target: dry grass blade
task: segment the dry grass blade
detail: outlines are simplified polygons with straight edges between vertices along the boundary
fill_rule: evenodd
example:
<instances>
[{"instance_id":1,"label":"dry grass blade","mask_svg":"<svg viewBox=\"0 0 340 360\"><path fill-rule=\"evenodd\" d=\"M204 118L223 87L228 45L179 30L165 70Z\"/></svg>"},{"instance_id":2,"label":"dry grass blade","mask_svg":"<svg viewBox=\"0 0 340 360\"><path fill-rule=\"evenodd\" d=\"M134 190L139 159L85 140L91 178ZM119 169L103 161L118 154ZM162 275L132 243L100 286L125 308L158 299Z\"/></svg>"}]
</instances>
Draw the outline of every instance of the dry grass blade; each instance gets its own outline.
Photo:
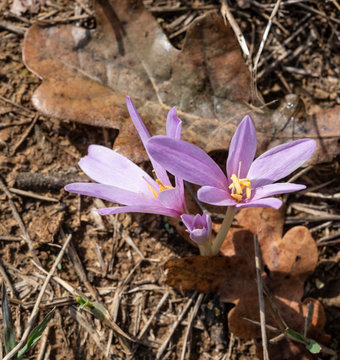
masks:
<instances>
[{"instance_id":1,"label":"dry grass blade","mask_svg":"<svg viewBox=\"0 0 340 360\"><path fill-rule=\"evenodd\" d=\"M0 273L2 277L10 291L13 297L15 297L15 293L14 289L5 269L1 260L0 258Z\"/></svg>"},{"instance_id":2,"label":"dry grass blade","mask_svg":"<svg viewBox=\"0 0 340 360\"><path fill-rule=\"evenodd\" d=\"M255 262L256 268L257 281L258 293L259 304L260 316L261 332L263 352L263 356L264 360L269 360L268 348L268 344L266 330L265 308L264 307L263 284L262 279L261 258L260 260L261 254L258 240L257 235L254 235Z\"/></svg>"},{"instance_id":3,"label":"dry grass blade","mask_svg":"<svg viewBox=\"0 0 340 360\"><path fill-rule=\"evenodd\" d=\"M31 255L34 260L37 264L41 265L40 261L36 255L34 253L32 242L24 224L12 199L12 195L0 177L0 188L6 195L12 211L13 215L17 222L22 233L23 237L26 242L31 253Z\"/></svg>"},{"instance_id":4,"label":"dry grass blade","mask_svg":"<svg viewBox=\"0 0 340 360\"><path fill-rule=\"evenodd\" d=\"M240 28L231 12L226 0L222 0L221 11L220 9L223 18L225 22L226 25L228 20L235 34L241 48L246 59L247 64L251 67L251 61L249 49L246 41Z\"/></svg>"},{"instance_id":5,"label":"dry grass blade","mask_svg":"<svg viewBox=\"0 0 340 360\"><path fill-rule=\"evenodd\" d=\"M257 91L256 83L258 64L265 44L272 24L274 17L275 17L280 5L281 1L282 0L277 0L277 1L269 19L265 30L261 41L260 46L255 58L252 74L253 81L255 85L253 90Z\"/></svg>"},{"instance_id":6,"label":"dry grass blade","mask_svg":"<svg viewBox=\"0 0 340 360\"><path fill-rule=\"evenodd\" d=\"M22 144L25 140L33 128L37 121L39 116L40 115L36 114L33 120L27 129L19 140L13 148L11 152L11 155L14 155L18 149Z\"/></svg>"},{"instance_id":7,"label":"dry grass blade","mask_svg":"<svg viewBox=\"0 0 340 360\"><path fill-rule=\"evenodd\" d=\"M8 360L13 358L24 345L29 335L37 317L39 312L39 306L48 284L61 260L72 237L71 233L67 237L60 252L47 276L41 289L29 319L28 324L22 337L20 341L2 360Z\"/></svg>"},{"instance_id":8,"label":"dry grass blade","mask_svg":"<svg viewBox=\"0 0 340 360\"><path fill-rule=\"evenodd\" d=\"M191 334L193 323L194 320L197 314L202 302L204 295L203 293L200 293L197 299L194 307L191 313L189 318L187 327L184 338L181 356L181 360L185 360L186 349L188 344L188 340ZM188 358L190 358L190 346L188 346Z\"/></svg>"},{"instance_id":9,"label":"dry grass blade","mask_svg":"<svg viewBox=\"0 0 340 360\"><path fill-rule=\"evenodd\" d=\"M138 335L138 339L140 339L140 341L148 330L151 325L153 320L158 313L170 294L169 292L166 292L161 299L157 306L155 310L147 321Z\"/></svg>"},{"instance_id":10,"label":"dry grass blade","mask_svg":"<svg viewBox=\"0 0 340 360\"><path fill-rule=\"evenodd\" d=\"M104 347L100 341L100 339L96 331L81 313L77 311L77 309L73 307L72 306L69 310L70 315L74 318L85 331L89 333L95 342L98 347L102 352L105 357L106 352ZM107 357L105 358L111 358L109 357L111 356Z\"/></svg>"},{"instance_id":11,"label":"dry grass blade","mask_svg":"<svg viewBox=\"0 0 340 360\"><path fill-rule=\"evenodd\" d=\"M161 358L168 345L169 342L178 326L181 322L186 313L194 300L198 292L194 292L194 293L191 297L187 302L183 309L170 329L168 335L165 340L164 340L157 353L156 358L157 360Z\"/></svg>"},{"instance_id":12,"label":"dry grass blade","mask_svg":"<svg viewBox=\"0 0 340 360\"><path fill-rule=\"evenodd\" d=\"M49 197L34 193L35 192L30 191L26 191L19 189L13 188L9 188L10 191L15 194L32 198L43 201L53 202L58 203L59 201L58 199Z\"/></svg>"}]
</instances>

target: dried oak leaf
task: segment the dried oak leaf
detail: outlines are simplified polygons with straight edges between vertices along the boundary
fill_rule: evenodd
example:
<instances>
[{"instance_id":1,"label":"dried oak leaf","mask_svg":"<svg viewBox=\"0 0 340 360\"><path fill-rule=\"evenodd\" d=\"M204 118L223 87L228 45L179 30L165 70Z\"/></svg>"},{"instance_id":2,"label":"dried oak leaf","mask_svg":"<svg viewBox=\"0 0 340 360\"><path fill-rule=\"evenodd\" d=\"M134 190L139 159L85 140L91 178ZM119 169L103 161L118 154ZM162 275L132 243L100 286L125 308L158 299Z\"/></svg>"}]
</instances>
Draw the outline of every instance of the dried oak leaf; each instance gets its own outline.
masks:
<instances>
[{"instance_id":1,"label":"dried oak leaf","mask_svg":"<svg viewBox=\"0 0 340 360\"><path fill-rule=\"evenodd\" d=\"M120 129L116 145L120 152L137 161L145 160L145 152L141 151L139 139L126 111L125 96L131 95L150 132L155 135L164 133L166 113L172 106L176 106L183 123L183 138L196 144L208 151L226 148L238 124L246 113L253 117L258 133L260 153L272 146L292 138L311 137L319 140L319 150L314 157L314 162L332 159L339 151L337 140L340 136L336 121L340 107L318 115L297 120L295 116L298 109L297 98L293 95L286 98L280 109L275 112L264 109L251 110L249 106L251 82L248 70L242 58L240 49L231 29L227 28L218 14L212 12L196 19L188 29L182 51L173 47L152 15L144 8L142 1L116 0L94 0L97 25L97 30L89 30L71 25L60 25L49 27L42 27L36 24L29 28L25 36L23 54L24 62L28 69L44 80L35 92L32 100L36 108L47 115L93 125Z\"/></svg>"},{"instance_id":2,"label":"dried oak leaf","mask_svg":"<svg viewBox=\"0 0 340 360\"><path fill-rule=\"evenodd\" d=\"M27 11L34 14L38 13L40 9L40 7L45 5L45 0L13 0L13 2L11 8L11 12L15 14L20 16L21 15Z\"/></svg>"},{"instance_id":3,"label":"dried oak leaf","mask_svg":"<svg viewBox=\"0 0 340 360\"><path fill-rule=\"evenodd\" d=\"M259 326L249 323L246 318L259 322L258 296L255 274L253 238L253 234L257 233L261 248L262 260L266 270L263 274L263 280L270 295L271 301L289 327L297 331L302 331L306 309L306 304L300 301L303 295L303 286L307 276L313 272L317 264L318 254L316 245L308 229L302 226L292 227L282 238L283 218L283 213L274 209L262 208L248 208L241 210L236 217L237 223L230 231L221 249L222 256L216 257L205 257L199 256L180 259L171 259L166 265L168 272L168 284L182 290L195 290L207 293L217 293L222 301L234 303L236 306L228 313L228 322L230 331L240 338L247 338L258 337L260 333ZM325 323L325 316L322 306L318 301L313 299L314 307L313 319L309 328L309 334L316 335L322 331ZM278 324L275 320L269 306L266 306L267 323L277 328Z\"/></svg>"}]
</instances>

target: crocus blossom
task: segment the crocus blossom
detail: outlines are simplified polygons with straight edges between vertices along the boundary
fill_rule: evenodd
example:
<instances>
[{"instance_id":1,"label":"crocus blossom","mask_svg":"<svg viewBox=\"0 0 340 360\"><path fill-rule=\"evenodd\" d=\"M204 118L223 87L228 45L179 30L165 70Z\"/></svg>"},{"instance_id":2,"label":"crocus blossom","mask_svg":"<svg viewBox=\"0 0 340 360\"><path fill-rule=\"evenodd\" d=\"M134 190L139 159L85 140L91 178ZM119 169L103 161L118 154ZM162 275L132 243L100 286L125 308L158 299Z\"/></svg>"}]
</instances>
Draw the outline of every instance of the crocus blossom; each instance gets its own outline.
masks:
<instances>
[{"instance_id":1,"label":"crocus blossom","mask_svg":"<svg viewBox=\"0 0 340 360\"><path fill-rule=\"evenodd\" d=\"M125 157L114 151L103 146L95 145L91 145L88 150L88 155L80 160L79 165L83 172L98 183L75 183L67 185L65 189L70 192L96 197L123 205L99 209L98 212L103 215L113 214L127 212L137 212L158 214L178 218L186 212L186 208L184 196L184 191L183 180L177 177L175 179L175 187L173 187L165 169L160 165L150 156L150 160L152 164L157 180L155 180L135 164ZM144 145L150 139L150 135L139 115L131 99L127 96L127 106L132 120L137 130ZM180 138L181 130L181 120L177 117L175 108L172 108L168 113L166 125L167 136L175 140Z\"/></svg>"},{"instance_id":2,"label":"crocus blossom","mask_svg":"<svg viewBox=\"0 0 340 360\"><path fill-rule=\"evenodd\" d=\"M248 207L265 207L280 208L282 200L271 196L278 194L293 192L304 189L304 185L289 183L273 183L285 177L295 170L311 157L316 147L315 141L310 139L301 139L277 146L269 150L254 160L257 144L256 132L251 118L247 115L239 125L231 141L226 166L226 176L213 159L198 147L182 140L161 136L156 136L147 141L147 149L151 157L171 173L189 182L202 186L198 192L198 199L203 202L219 206L225 206L237 208Z\"/></svg>"},{"instance_id":3,"label":"crocus blossom","mask_svg":"<svg viewBox=\"0 0 340 360\"><path fill-rule=\"evenodd\" d=\"M202 215L198 215L194 216L187 214L183 214L181 217L182 220L187 229L186 230L189 234L190 239L199 245L202 245L209 240L211 233L212 227L212 223L211 219L209 215L205 213Z\"/></svg>"}]
</instances>

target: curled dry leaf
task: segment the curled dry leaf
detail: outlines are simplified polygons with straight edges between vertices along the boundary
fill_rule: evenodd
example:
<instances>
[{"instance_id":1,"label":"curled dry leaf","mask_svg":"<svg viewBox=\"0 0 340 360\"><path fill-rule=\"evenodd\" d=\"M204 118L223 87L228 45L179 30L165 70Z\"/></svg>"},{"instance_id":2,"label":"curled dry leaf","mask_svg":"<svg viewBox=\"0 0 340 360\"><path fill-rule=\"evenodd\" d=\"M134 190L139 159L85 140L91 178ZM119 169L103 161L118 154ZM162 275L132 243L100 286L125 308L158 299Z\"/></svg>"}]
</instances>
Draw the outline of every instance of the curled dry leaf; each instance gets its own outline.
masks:
<instances>
[{"instance_id":1,"label":"curled dry leaf","mask_svg":"<svg viewBox=\"0 0 340 360\"><path fill-rule=\"evenodd\" d=\"M31 99L37 109L48 115L92 125L120 129L116 145L120 152L137 161L145 160L145 153L135 145L140 143L138 137L126 110L125 95L131 96L149 131L155 135L164 133L166 114L173 105L177 107L179 117L183 120L183 139L193 142L207 151L226 149L237 125L246 114L250 114L254 120L259 136L259 151L290 139L309 136L319 140L319 150L314 157L314 161L331 160L339 151L337 140L340 135L335 119L338 115L340 107L330 110L327 116L322 113L318 116L298 119L299 105L296 96L292 95L284 99L282 106L275 113L265 108L251 110L248 104L252 101L249 71L244 63L240 49L232 31L224 25L222 18L217 13L212 12L196 19L188 29L182 51L173 47L154 18L143 6L142 1L114 0L94 0L97 25L97 30L89 30L70 25L59 25L45 28L35 24L26 33L23 52L24 61L28 69L44 80Z\"/></svg>"},{"instance_id":2,"label":"curled dry leaf","mask_svg":"<svg viewBox=\"0 0 340 360\"><path fill-rule=\"evenodd\" d=\"M216 257L204 257L200 256L180 259L172 259L167 264L169 284L181 290L197 290L207 293L212 292L217 293L222 301L234 303L236 305L228 314L229 329L237 336L241 338L260 337L260 327L245 320L249 319L259 322L258 294L255 279L255 270L253 240L253 234L257 234L261 248L262 259L265 270L263 274L264 283L269 295L266 310L267 324L279 328L275 313L278 312L288 326L298 332L302 332L306 310L306 302L301 302L305 280L315 269L318 257L317 247L308 229L302 226L292 227L282 238L283 218L283 211L279 211L269 208L247 208L241 210L236 217L237 223L230 231L221 249L222 256ZM314 312L308 335L315 336L320 334L325 324L325 315L322 306L317 300L308 299L314 303Z\"/></svg>"}]
</instances>

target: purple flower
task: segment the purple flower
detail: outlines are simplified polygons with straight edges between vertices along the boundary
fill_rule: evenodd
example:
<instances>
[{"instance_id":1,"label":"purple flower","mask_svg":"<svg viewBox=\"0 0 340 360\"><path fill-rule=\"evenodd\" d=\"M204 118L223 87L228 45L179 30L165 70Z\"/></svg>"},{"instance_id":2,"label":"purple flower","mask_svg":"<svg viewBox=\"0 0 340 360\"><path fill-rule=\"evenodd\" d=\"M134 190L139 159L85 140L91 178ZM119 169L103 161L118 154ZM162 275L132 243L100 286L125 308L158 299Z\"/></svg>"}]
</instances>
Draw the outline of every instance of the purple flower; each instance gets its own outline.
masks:
<instances>
[{"instance_id":1,"label":"purple flower","mask_svg":"<svg viewBox=\"0 0 340 360\"><path fill-rule=\"evenodd\" d=\"M182 220L187 229L186 231L189 233L190 239L199 245L202 245L209 240L211 234L212 226L212 222L210 216L203 212L203 216L198 214L194 216L187 214L183 214L181 217Z\"/></svg>"},{"instance_id":2,"label":"purple flower","mask_svg":"<svg viewBox=\"0 0 340 360\"><path fill-rule=\"evenodd\" d=\"M98 212L103 215L113 214L127 212L137 212L158 214L178 218L184 213L186 213L183 180L179 178L175 178L175 187L173 187L170 181L165 169L160 165L150 156L151 163L152 163L157 180L155 180L144 171L128 159L116 152L103 146L95 145L91 145L88 150L88 155L81 159L79 163L80 168L93 180L98 183L75 183L65 186L65 189L70 192L96 197L126 206L117 206L106 208L98 209ZM150 135L147 130L130 98L127 96L127 105L130 115L144 145L150 139ZM177 117L175 108L172 108L168 113L166 126L167 136L173 139L180 139L181 129L181 120Z\"/></svg>"},{"instance_id":3,"label":"purple flower","mask_svg":"<svg viewBox=\"0 0 340 360\"><path fill-rule=\"evenodd\" d=\"M156 136L150 139L147 144L147 149L151 157L171 173L189 182L203 186L198 190L198 199L203 202L219 206L229 206L238 208L247 207L272 207L278 209L283 201L271 196L278 194L292 192L304 189L304 185L288 183L273 183L285 177L295 170L311 157L316 147L315 141L310 139L303 139L280 145L269 150L254 160L257 143L255 127L250 117L246 116L239 125L231 141L226 167L226 176L216 163L201 149L194 145L184 141L163 136Z\"/></svg>"}]
</instances>

